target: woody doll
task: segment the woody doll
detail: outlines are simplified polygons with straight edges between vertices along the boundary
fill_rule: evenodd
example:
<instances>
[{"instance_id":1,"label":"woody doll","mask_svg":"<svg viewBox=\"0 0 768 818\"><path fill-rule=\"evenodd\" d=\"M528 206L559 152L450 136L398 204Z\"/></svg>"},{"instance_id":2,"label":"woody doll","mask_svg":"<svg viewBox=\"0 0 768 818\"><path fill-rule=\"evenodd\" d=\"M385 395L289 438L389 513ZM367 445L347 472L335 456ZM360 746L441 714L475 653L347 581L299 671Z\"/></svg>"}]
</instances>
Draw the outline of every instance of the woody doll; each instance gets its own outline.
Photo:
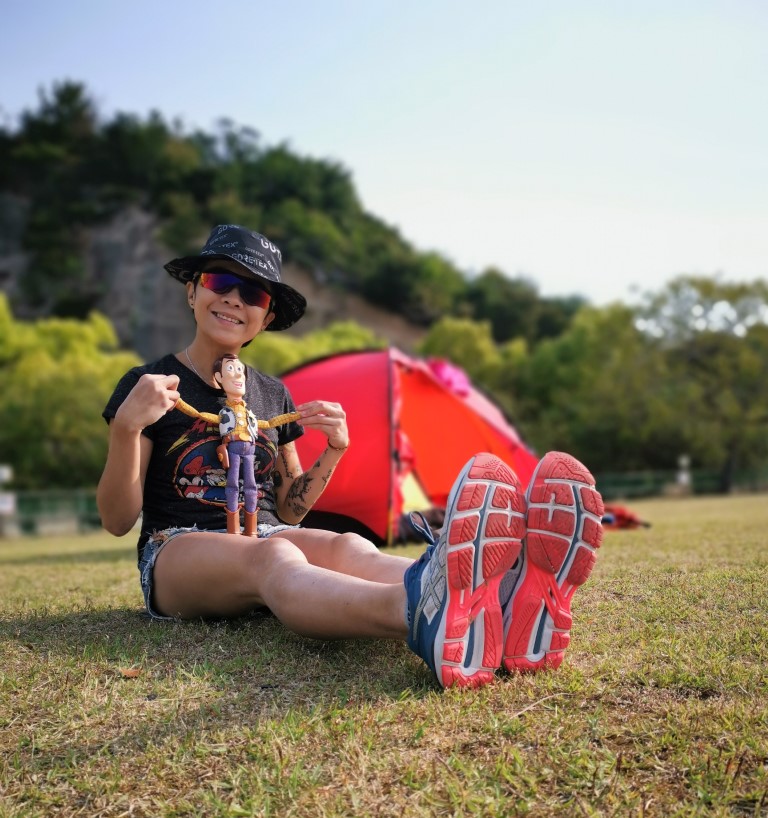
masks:
<instances>
[{"instance_id":1,"label":"woody doll","mask_svg":"<svg viewBox=\"0 0 768 818\"><path fill-rule=\"evenodd\" d=\"M258 495L258 487L255 477L255 451L259 428L271 428L300 418L297 412L275 417L269 420L258 420L244 402L246 371L245 366L236 355L228 354L216 360L213 367L213 377L226 395L226 400L218 415L198 411L180 399L174 407L188 415L201 418L212 423L218 423L221 442L217 448L218 457L227 474L225 491L227 523L227 532L231 534L240 533L239 510L239 480L242 475L243 484L244 528L242 533L247 536L256 536Z\"/></svg>"}]
</instances>

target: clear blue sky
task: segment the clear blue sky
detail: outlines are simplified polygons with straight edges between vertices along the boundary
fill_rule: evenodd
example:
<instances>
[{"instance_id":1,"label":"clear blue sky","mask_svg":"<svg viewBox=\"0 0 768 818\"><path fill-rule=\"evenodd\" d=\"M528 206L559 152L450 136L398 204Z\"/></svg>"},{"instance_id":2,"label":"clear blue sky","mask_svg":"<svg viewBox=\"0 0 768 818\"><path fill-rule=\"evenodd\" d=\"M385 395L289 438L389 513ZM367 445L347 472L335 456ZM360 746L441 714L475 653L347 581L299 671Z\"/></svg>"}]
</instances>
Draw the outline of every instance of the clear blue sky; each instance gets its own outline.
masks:
<instances>
[{"instance_id":1,"label":"clear blue sky","mask_svg":"<svg viewBox=\"0 0 768 818\"><path fill-rule=\"evenodd\" d=\"M106 118L118 110L143 115L155 109L192 127L212 132L221 116L258 129L265 144L287 143L298 153L337 160L350 170L365 208L395 227L420 250L437 250L468 272L495 265L509 274L530 276L544 295L579 293L595 303L634 299L635 288L656 290L677 273L721 274L728 281L768 277L768 3L763 0L581 0L458 2L451 0L296 0L290 3L233 0L220 4L190 0L4 0L0 14L0 118L11 124L21 110L37 107L38 90L64 78L83 82Z\"/></svg>"}]
</instances>

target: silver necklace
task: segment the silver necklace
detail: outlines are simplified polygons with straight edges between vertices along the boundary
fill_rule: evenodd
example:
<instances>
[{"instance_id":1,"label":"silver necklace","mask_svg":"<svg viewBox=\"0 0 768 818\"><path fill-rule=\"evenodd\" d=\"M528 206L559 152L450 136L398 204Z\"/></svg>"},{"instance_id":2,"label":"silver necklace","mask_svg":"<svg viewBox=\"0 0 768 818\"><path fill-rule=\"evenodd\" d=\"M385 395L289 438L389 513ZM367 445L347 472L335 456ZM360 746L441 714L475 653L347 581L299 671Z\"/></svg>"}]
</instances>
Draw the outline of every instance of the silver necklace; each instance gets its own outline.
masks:
<instances>
[{"instance_id":1,"label":"silver necklace","mask_svg":"<svg viewBox=\"0 0 768 818\"><path fill-rule=\"evenodd\" d=\"M204 380L196 368L190 357L188 350L188 346L185 350L185 355L188 362L190 366L196 375L202 380Z\"/></svg>"}]
</instances>

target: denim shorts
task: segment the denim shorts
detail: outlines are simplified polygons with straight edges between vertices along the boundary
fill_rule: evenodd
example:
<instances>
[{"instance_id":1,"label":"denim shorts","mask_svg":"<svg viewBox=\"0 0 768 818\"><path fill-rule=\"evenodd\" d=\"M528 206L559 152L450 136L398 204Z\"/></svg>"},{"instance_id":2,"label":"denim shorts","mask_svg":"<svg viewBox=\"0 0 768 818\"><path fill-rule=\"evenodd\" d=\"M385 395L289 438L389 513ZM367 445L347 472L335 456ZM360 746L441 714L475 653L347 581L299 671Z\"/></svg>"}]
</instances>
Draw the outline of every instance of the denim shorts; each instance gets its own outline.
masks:
<instances>
[{"instance_id":1,"label":"denim shorts","mask_svg":"<svg viewBox=\"0 0 768 818\"><path fill-rule=\"evenodd\" d=\"M139 563L140 581L145 604L147 612L152 619L161 620L173 620L177 618L161 615L152 608L153 575L155 562L159 553L167 544L177 536L193 532L204 532L193 525L192 527L172 527L152 534L145 544ZM283 531L301 527L284 524L276 525L262 524L257 524L257 537L262 538L267 538ZM209 533L226 533L225 528L206 532Z\"/></svg>"}]
</instances>

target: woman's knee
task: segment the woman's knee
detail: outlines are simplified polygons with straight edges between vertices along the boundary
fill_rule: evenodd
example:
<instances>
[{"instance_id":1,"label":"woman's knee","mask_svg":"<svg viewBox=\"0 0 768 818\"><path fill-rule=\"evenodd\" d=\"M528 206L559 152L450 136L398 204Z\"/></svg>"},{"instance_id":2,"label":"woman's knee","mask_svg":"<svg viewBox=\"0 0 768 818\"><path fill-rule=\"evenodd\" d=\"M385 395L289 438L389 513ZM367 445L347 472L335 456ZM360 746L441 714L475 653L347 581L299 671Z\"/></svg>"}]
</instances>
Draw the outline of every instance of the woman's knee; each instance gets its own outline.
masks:
<instances>
[{"instance_id":1,"label":"woman's knee","mask_svg":"<svg viewBox=\"0 0 768 818\"><path fill-rule=\"evenodd\" d=\"M378 548L369 540L358 534L349 532L340 534L336 538L335 542L341 545L343 548L358 551L364 553L378 553Z\"/></svg>"},{"instance_id":2,"label":"woman's knee","mask_svg":"<svg viewBox=\"0 0 768 818\"><path fill-rule=\"evenodd\" d=\"M355 533L343 533L337 535L332 541L330 549L334 569L342 569L349 564L350 560L356 561L380 554L379 549L369 540Z\"/></svg>"},{"instance_id":3,"label":"woman's knee","mask_svg":"<svg viewBox=\"0 0 768 818\"><path fill-rule=\"evenodd\" d=\"M294 569L299 564L307 564L307 559L299 548L288 540L277 536L252 541L248 547L248 568L256 571L263 576L274 574L279 575Z\"/></svg>"}]
</instances>

